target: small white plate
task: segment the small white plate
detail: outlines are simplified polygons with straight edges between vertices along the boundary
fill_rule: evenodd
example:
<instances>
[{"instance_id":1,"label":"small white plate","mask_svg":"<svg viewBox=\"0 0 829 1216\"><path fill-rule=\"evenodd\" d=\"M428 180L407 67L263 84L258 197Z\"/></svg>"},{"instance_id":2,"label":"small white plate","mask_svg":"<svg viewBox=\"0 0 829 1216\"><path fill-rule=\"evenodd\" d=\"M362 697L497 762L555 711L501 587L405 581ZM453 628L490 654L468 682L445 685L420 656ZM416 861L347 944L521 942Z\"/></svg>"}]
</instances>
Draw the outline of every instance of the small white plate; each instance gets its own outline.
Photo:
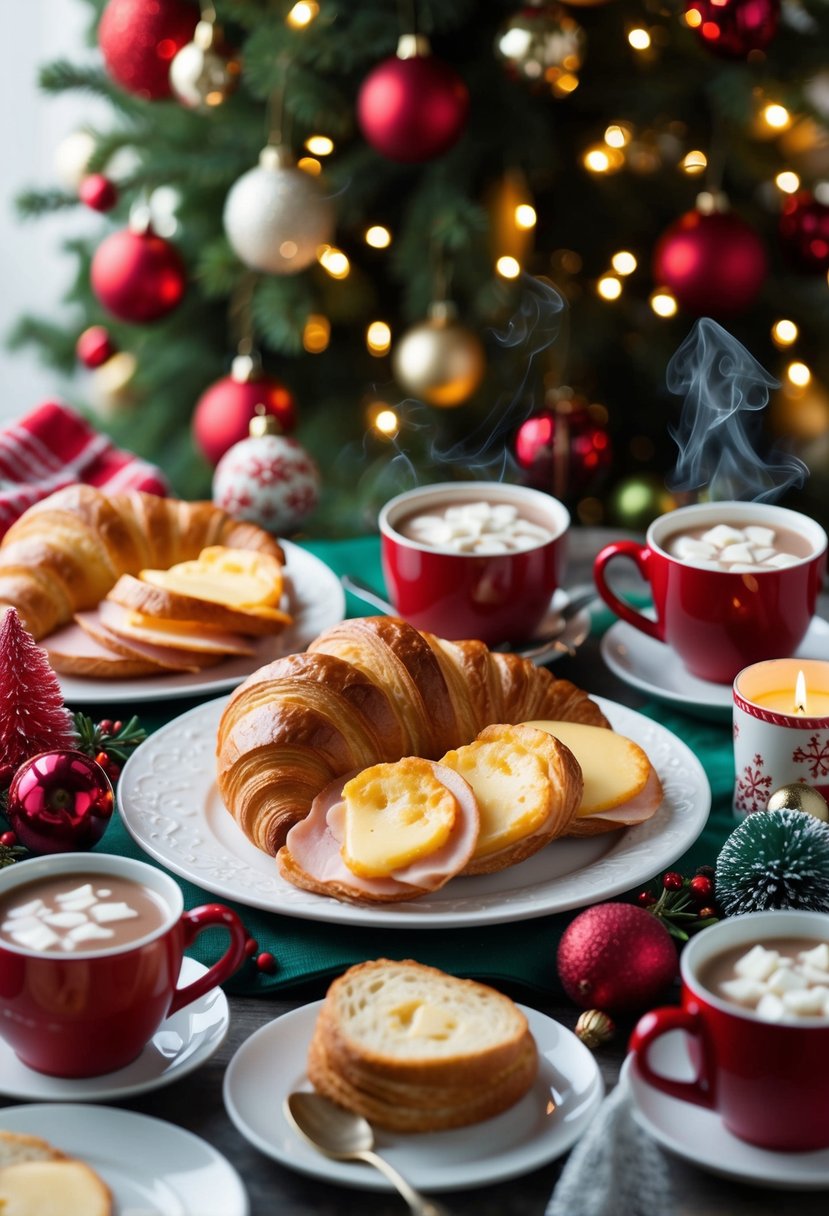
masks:
<instances>
[{"instance_id":1,"label":"small white plate","mask_svg":"<svg viewBox=\"0 0 829 1216\"><path fill-rule=\"evenodd\" d=\"M227 998L218 986L164 1021L138 1058L122 1069L98 1077L71 1079L48 1076L27 1067L4 1041L0 1039L0 1094L9 1097L58 1102L84 1102L122 1098L164 1086L192 1072L207 1060L223 1043L229 1027L229 1012ZM193 981L208 969L194 959L185 956L180 975L180 986Z\"/></svg>"},{"instance_id":2,"label":"small white plate","mask_svg":"<svg viewBox=\"0 0 829 1216\"><path fill-rule=\"evenodd\" d=\"M626 1085L631 1096L635 1116L640 1125L665 1148L686 1160L716 1175L749 1183L790 1190L820 1190L829 1187L829 1150L795 1153L776 1152L748 1144L731 1134L715 1111L670 1096L651 1086L642 1076L632 1056L627 1056L622 1068L620 1083ZM691 1080L695 1075L687 1048L687 1041L683 1032L671 1032L657 1040L650 1048L650 1061L656 1072L681 1080ZM762 1069L762 1060L756 1066Z\"/></svg>"},{"instance_id":3,"label":"small white plate","mask_svg":"<svg viewBox=\"0 0 829 1216\"><path fill-rule=\"evenodd\" d=\"M469 1127L435 1133L405 1135L377 1130L377 1148L415 1187L425 1191L465 1190L528 1173L564 1153L583 1134L603 1097L604 1085L593 1055L570 1031L537 1011L521 1006L539 1048L540 1073L528 1094L504 1114ZM347 1186L376 1190L393 1189L377 1171L363 1165L329 1160L304 1141L287 1121L281 1107L286 1096L296 1089L311 1089L305 1070L305 1059L322 1000L288 1013L260 1028L237 1050L226 1071L223 1092L226 1109L237 1128L258 1150L296 1171Z\"/></svg>"},{"instance_id":4,"label":"small white plate","mask_svg":"<svg viewBox=\"0 0 829 1216\"><path fill-rule=\"evenodd\" d=\"M110 1187L117 1216L234 1216L248 1216L249 1206L243 1183L229 1162L201 1138L173 1124L117 1107L56 1104L33 1104L0 1109L0 1130L41 1136L58 1149L89 1164Z\"/></svg>"},{"instance_id":5,"label":"small white plate","mask_svg":"<svg viewBox=\"0 0 829 1216\"><path fill-rule=\"evenodd\" d=\"M286 559L285 572L286 604L294 619L292 625L280 634L252 639L254 655L229 658L217 665L200 672L181 673L116 680L87 678L65 675L58 675L64 699L72 706L105 702L109 705L160 701L178 697L212 695L231 690L262 665L280 656L304 650L319 633L343 619L345 612L345 597L338 578L328 566L313 554L288 541L280 540Z\"/></svg>"},{"instance_id":6,"label":"small white plate","mask_svg":"<svg viewBox=\"0 0 829 1216\"><path fill-rule=\"evenodd\" d=\"M601 653L608 667L621 680L649 696L699 717L720 721L730 720L732 712L732 686L703 680L691 674L673 650L665 644L645 634L623 621L618 621L604 633L601 643ZM795 653L795 657L829 659L829 622L815 616L801 645Z\"/></svg>"}]
</instances>

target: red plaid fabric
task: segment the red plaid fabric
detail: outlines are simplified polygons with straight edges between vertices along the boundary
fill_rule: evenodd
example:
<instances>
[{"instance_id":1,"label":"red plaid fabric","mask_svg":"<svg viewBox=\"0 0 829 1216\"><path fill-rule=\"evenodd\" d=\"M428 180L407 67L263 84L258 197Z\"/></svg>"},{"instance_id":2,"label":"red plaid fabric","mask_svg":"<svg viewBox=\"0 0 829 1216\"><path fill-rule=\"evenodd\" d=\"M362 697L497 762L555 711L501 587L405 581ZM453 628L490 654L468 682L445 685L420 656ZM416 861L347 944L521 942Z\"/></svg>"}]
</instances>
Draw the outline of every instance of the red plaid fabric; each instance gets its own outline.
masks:
<instances>
[{"instance_id":1,"label":"red plaid fabric","mask_svg":"<svg viewBox=\"0 0 829 1216\"><path fill-rule=\"evenodd\" d=\"M109 439L95 431L84 419L64 405L49 402L37 407L27 415L0 431L0 537L4 534L18 516L37 501L70 484L82 482L112 493L139 490L166 496L170 488L161 471L156 467L126 451L116 448Z\"/></svg>"}]
</instances>

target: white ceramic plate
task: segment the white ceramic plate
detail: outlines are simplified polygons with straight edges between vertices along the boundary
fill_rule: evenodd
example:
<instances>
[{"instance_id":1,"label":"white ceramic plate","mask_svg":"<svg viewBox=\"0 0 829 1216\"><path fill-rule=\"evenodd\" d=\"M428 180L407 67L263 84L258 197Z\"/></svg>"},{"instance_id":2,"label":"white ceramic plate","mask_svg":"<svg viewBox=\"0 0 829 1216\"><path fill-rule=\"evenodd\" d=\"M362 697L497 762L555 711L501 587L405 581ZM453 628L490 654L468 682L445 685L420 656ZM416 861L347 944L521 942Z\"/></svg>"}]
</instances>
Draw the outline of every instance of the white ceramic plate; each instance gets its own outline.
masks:
<instances>
[{"instance_id":1,"label":"white ceramic plate","mask_svg":"<svg viewBox=\"0 0 829 1216\"><path fill-rule=\"evenodd\" d=\"M343 618L345 613L345 597L338 578L327 565L311 553L288 541L280 541L285 553L286 606L295 619L291 627L275 637L253 638L254 655L229 658L216 666L197 673L176 673L123 680L94 679L63 675L58 676L65 701L72 705L79 705L105 702L109 705L150 702L185 696L211 695L231 690L262 665L282 655L304 650L317 635Z\"/></svg>"},{"instance_id":2,"label":"white ceramic plate","mask_svg":"<svg viewBox=\"0 0 829 1216\"><path fill-rule=\"evenodd\" d=\"M225 699L193 708L152 735L127 760L117 788L123 822L138 844L164 866L208 891L239 903L305 919L383 927L439 928L509 922L575 908L618 894L646 881L674 862L696 839L707 820L712 796L700 762L683 742L659 724L626 707L596 697L614 728L642 745L662 780L665 796L660 812L643 825L584 839L562 839L518 865L495 874L453 880L436 893L403 903L359 907L298 889L282 879L272 858L255 847L243 834L221 800L215 782L215 739Z\"/></svg>"},{"instance_id":3,"label":"white ceramic plate","mask_svg":"<svg viewBox=\"0 0 829 1216\"><path fill-rule=\"evenodd\" d=\"M594 1057L575 1035L545 1015L521 1005L539 1049L540 1067L537 1081L521 1101L501 1115L469 1127L439 1133L408 1135L376 1131L377 1149L416 1187L425 1191L463 1190L526 1174L566 1152L585 1130L603 1097L603 1083ZM376 1171L365 1165L331 1161L308 1145L286 1120L281 1104L294 1089L311 1089L304 1069L307 1050L322 1001L297 1009L260 1028L237 1050L225 1074L223 1093L226 1109L237 1128L257 1149L294 1170L343 1185L376 1190L391 1190L390 1184Z\"/></svg>"},{"instance_id":4,"label":"white ceramic plate","mask_svg":"<svg viewBox=\"0 0 829 1216\"><path fill-rule=\"evenodd\" d=\"M67 1154L87 1162L109 1186L114 1196L114 1211L121 1216L249 1216L248 1198L239 1176L226 1159L200 1138L176 1125L126 1110L107 1106L61 1104L33 1104L0 1109L0 1129L42 1137Z\"/></svg>"},{"instance_id":5,"label":"white ceramic plate","mask_svg":"<svg viewBox=\"0 0 829 1216\"><path fill-rule=\"evenodd\" d=\"M730 720L732 713L732 684L719 684L703 680L691 674L671 648L622 621L617 621L604 635L601 642L601 653L609 669L623 681L649 696L699 717L714 720ZM803 642L796 652L796 657L829 659L829 623L818 617L814 617Z\"/></svg>"},{"instance_id":6,"label":"white ceramic plate","mask_svg":"<svg viewBox=\"0 0 829 1216\"><path fill-rule=\"evenodd\" d=\"M30 1100L75 1102L108 1101L140 1093L163 1086L188 1074L205 1062L223 1043L229 1027L229 1012L227 999L220 988L214 988L199 999L165 1020L139 1057L126 1067L99 1077L72 1079L52 1077L32 1070L19 1060L6 1042L0 1040L0 1091L4 1096ZM193 981L208 969L195 960L185 956L180 975L180 986Z\"/></svg>"},{"instance_id":7,"label":"white ceramic plate","mask_svg":"<svg viewBox=\"0 0 829 1216\"><path fill-rule=\"evenodd\" d=\"M631 1096L635 1116L640 1125L664 1147L697 1166L717 1175L750 1183L754 1186L767 1186L789 1190L820 1190L829 1187L829 1150L791 1153L775 1152L751 1145L734 1136L724 1125L716 1112L672 1097L653 1087L643 1078L631 1055L623 1063L620 1082L626 1085ZM688 1054L686 1037L680 1032L673 1032L658 1039L650 1049L651 1064L657 1072L682 1080L691 1080L695 1074Z\"/></svg>"}]
</instances>

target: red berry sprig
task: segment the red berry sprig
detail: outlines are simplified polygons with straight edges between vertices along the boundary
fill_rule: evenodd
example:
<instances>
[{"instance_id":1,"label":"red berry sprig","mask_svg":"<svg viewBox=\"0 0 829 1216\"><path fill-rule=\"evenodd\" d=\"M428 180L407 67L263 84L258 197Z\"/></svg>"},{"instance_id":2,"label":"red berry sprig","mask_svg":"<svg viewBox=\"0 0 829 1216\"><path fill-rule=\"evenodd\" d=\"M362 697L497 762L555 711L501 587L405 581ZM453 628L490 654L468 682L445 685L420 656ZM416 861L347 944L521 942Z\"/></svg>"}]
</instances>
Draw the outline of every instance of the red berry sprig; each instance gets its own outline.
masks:
<instances>
[{"instance_id":1,"label":"red berry sprig","mask_svg":"<svg viewBox=\"0 0 829 1216\"><path fill-rule=\"evenodd\" d=\"M658 895L648 888L641 890L637 896L637 903L662 920L671 935L681 941L687 941L691 934L716 922L722 916L716 904L713 866L700 866L692 877L686 877L677 871L666 871L659 881Z\"/></svg>"},{"instance_id":2,"label":"red berry sprig","mask_svg":"<svg viewBox=\"0 0 829 1216\"><path fill-rule=\"evenodd\" d=\"M139 724L137 715L125 723L119 720L104 719L96 724L88 716L76 712L73 717L78 739L78 749L93 757L114 785L120 775L121 769L132 751L146 738L146 732Z\"/></svg>"}]
</instances>

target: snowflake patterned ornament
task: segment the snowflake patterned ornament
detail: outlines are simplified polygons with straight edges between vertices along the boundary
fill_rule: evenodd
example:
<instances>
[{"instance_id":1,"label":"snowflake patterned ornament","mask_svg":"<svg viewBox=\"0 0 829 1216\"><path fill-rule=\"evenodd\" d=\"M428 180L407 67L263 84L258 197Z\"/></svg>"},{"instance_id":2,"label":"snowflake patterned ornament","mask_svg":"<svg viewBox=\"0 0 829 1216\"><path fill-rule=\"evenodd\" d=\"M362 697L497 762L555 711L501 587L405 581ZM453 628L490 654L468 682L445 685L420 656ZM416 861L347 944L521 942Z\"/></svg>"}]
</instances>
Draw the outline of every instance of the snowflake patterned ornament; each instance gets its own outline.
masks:
<instances>
[{"instance_id":1,"label":"snowflake patterned ornament","mask_svg":"<svg viewBox=\"0 0 829 1216\"><path fill-rule=\"evenodd\" d=\"M274 534L285 535L294 532L316 507L319 498L320 478L317 466L299 442L279 433L279 424L272 415L260 412L251 420L249 437L233 445L221 458L216 468L213 481L213 502L235 518L255 523Z\"/></svg>"}]
</instances>

